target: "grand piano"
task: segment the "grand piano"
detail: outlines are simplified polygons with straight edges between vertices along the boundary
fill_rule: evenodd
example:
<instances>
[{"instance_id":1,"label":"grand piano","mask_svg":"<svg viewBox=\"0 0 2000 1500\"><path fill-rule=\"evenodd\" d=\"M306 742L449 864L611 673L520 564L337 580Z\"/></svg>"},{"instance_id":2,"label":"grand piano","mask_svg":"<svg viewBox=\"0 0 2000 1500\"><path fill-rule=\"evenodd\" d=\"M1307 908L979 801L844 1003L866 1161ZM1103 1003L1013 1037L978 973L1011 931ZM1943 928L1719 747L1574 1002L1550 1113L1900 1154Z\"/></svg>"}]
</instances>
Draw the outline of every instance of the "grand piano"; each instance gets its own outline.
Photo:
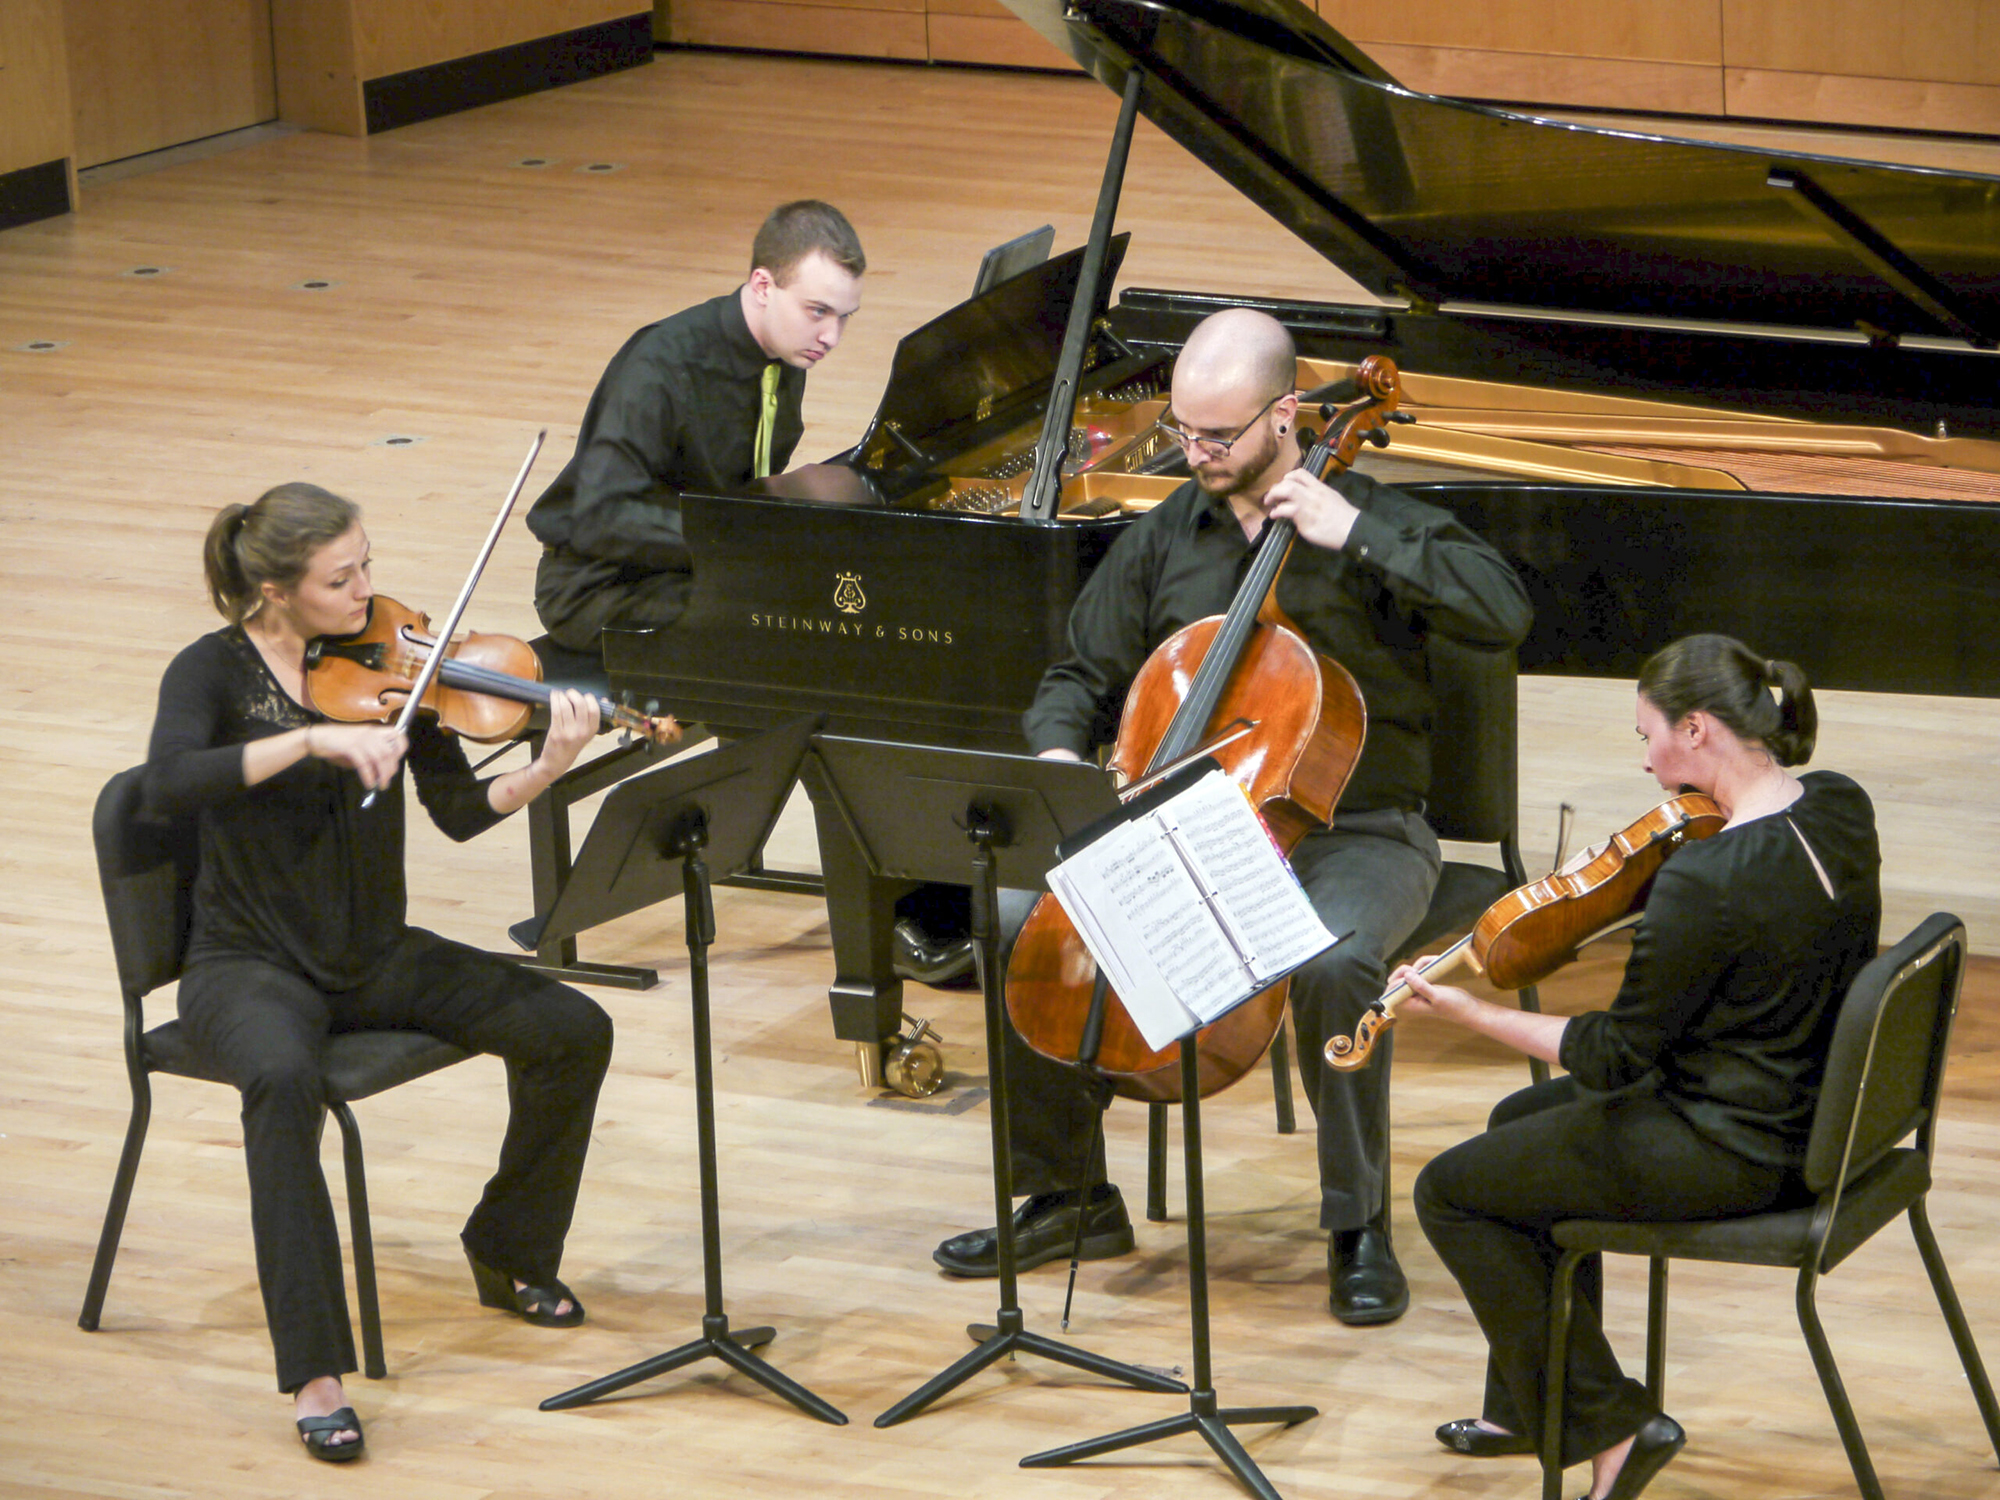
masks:
<instances>
[{"instance_id":1,"label":"grand piano","mask_svg":"<svg viewBox=\"0 0 2000 1500\"><path fill-rule=\"evenodd\" d=\"M1457 513L1516 563L1538 607L1524 670L1631 677L1646 654L1691 629L1726 629L1803 664L1818 684L1876 691L2000 695L2000 178L1709 143L1528 116L1410 92L1294 0L1008 0L1009 5L1126 101L1090 244L965 304L903 340L878 416L846 455L730 494L683 497L696 583L688 613L670 630L607 634L604 659L615 686L738 734L810 708L840 733L977 748L1022 749L1017 718L1060 643L1070 601L1121 525L1173 487L1176 455L1152 434L1174 353L1199 318L1226 305L1258 305L1286 323L1299 343L1301 390L1338 380L1370 353L1396 359L1417 424L1396 429L1397 481ZM1145 115L1377 299L1351 304L1232 298L1227 292L1126 289L1108 301L1123 241L1111 232L1133 114ZM869 1048L898 1030L902 994L889 966L890 911L908 887L872 879L812 778L837 972L831 993L835 1034Z\"/></svg>"}]
</instances>

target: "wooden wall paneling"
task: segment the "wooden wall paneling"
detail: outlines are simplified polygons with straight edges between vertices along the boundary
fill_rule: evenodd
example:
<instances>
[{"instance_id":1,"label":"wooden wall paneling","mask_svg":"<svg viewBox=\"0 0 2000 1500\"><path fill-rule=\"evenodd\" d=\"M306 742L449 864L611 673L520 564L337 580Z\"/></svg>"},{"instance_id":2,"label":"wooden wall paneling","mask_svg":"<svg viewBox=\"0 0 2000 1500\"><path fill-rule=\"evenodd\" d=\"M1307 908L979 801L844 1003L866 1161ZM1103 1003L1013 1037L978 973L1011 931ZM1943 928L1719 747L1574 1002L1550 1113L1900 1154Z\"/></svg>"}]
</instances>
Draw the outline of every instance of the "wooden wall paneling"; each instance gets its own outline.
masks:
<instances>
[{"instance_id":1,"label":"wooden wall paneling","mask_svg":"<svg viewBox=\"0 0 2000 1500\"><path fill-rule=\"evenodd\" d=\"M351 0L361 78L367 81L645 12L652 7L644 0Z\"/></svg>"},{"instance_id":2,"label":"wooden wall paneling","mask_svg":"<svg viewBox=\"0 0 2000 1500\"><path fill-rule=\"evenodd\" d=\"M366 133L352 0L270 0L279 117L288 122L331 133L358 136Z\"/></svg>"},{"instance_id":3,"label":"wooden wall paneling","mask_svg":"<svg viewBox=\"0 0 2000 1500\"><path fill-rule=\"evenodd\" d=\"M1370 42L1363 49L1402 85L1419 91L1448 96L1566 106L1686 114L1720 115L1726 109L1722 70L1715 66L1625 59L1580 57Z\"/></svg>"},{"instance_id":4,"label":"wooden wall paneling","mask_svg":"<svg viewBox=\"0 0 2000 1500\"><path fill-rule=\"evenodd\" d=\"M73 157L70 93L66 59L62 0L7 0L0 4L0 175Z\"/></svg>"},{"instance_id":5,"label":"wooden wall paneling","mask_svg":"<svg viewBox=\"0 0 2000 1500\"><path fill-rule=\"evenodd\" d=\"M875 0L842 7L749 0L672 0L672 40L681 44L920 61L930 58L923 0Z\"/></svg>"},{"instance_id":6,"label":"wooden wall paneling","mask_svg":"<svg viewBox=\"0 0 2000 1500\"><path fill-rule=\"evenodd\" d=\"M63 0L77 164L87 167L275 119L270 0Z\"/></svg>"},{"instance_id":7,"label":"wooden wall paneling","mask_svg":"<svg viewBox=\"0 0 2000 1500\"><path fill-rule=\"evenodd\" d=\"M1841 76L1819 73L1731 67L1724 69L1725 114L1752 119L1777 119L2000 136L2000 87L1891 78Z\"/></svg>"},{"instance_id":8,"label":"wooden wall paneling","mask_svg":"<svg viewBox=\"0 0 2000 1500\"><path fill-rule=\"evenodd\" d=\"M997 0L929 0L926 7L929 56L934 61L942 61L1079 71L1074 59L1051 44Z\"/></svg>"},{"instance_id":9,"label":"wooden wall paneling","mask_svg":"<svg viewBox=\"0 0 2000 1500\"><path fill-rule=\"evenodd\" d=\"M1894 6L1856 0L1723 0L1723 60L1730 68L2000 87L2000 7L1987 0L1900 0Z\"/></svg>"},{"instance_id":10,"label":"wooden wall paneling","mask_svg":"<svg viewBox=\"0 0 2000 1500\"><path fill-rule=\"evenodd\" d=\"M1460 0L1407 0L1398 6L1382 7L1363 0L1319 0L1319 13L1335 28L1365 48L1372 42L1568 57L1616 58L1712 65L1721 63L1721 0L1625 0L1614 5L1595 0L1520 0L1516 4L1467 6Z\"/></svg>"}]
</instances>

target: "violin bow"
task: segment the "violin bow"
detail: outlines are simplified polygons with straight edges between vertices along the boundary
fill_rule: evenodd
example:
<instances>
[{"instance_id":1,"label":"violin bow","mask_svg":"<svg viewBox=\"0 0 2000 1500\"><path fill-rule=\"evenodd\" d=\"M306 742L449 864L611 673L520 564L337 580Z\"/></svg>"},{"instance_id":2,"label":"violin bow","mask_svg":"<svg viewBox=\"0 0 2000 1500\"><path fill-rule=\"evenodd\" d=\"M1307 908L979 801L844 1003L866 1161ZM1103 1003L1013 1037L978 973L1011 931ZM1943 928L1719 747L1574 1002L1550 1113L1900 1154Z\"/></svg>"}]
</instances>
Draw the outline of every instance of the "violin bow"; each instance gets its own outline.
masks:
<instances>
[{"instance_id":1,"label":"violin bow","mask_svg":"<svg viewBox=\"0 0 2000 1500\"><path fill-rule=\"evenodd\" d=\"M463 585L442 627L434 636L435 643L417 677L394 726L397 734L407 734L410 725L444 661L449 645L546 438L545 427L536 434L521 468L498 513ZM376 800L377 789L370 789L359 804L365 810Z\"/></svg>"}]
</instances>

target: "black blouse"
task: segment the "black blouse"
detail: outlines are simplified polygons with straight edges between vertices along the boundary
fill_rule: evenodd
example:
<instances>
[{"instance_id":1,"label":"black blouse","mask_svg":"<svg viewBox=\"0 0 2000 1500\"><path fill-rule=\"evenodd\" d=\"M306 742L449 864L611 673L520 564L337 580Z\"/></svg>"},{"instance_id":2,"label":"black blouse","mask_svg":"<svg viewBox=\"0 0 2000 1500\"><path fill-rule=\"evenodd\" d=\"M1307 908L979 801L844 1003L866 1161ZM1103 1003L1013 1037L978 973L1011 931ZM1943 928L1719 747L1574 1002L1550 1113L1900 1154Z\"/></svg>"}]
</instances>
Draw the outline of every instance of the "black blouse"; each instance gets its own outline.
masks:
<instances>
[{"instance_id":1,"label":"black blouse","mask_svg":"<svg viewBox=\"0 0 2000 1500\"><path fill-rule=\"evenodd\" d=\"M364 790L353 771L310 757L252 788L243 784L243 744L326 721L289 698L243 630L232 627L202 637L178 654L163 676L145 775L146 803L155 817L197 816L201 849L187 962L224 954L257 957L293 970L324 991L348 990L365 981L406 930L402 771L367 810L360 808ZM457 740L421 717L413 723L406 761L426 810L447 835L461 842L500 821Z\"/></svg>"},{"instance_id":2,"label":"black blouse","mask_svg":"<svg viewBox=\"0 0 2000 1500\"><path fill-rule=\"evenodd\" d=\"M1834 772L1803 775L1803 794L1784 811L1744 822L1678 851L1661 869L1639 924L1619 995L1608 1010L1575 1016L1564 1031L1559 1059L1579 1083L1596 1091L1651 1085L1700 1133L1752 1161L1781 1167L1801 1164L1839 1003L1855 975L1877 950L1881 917L1880 856L1871 802L1858 784ZM1830 896L1807 852L1808 844L1833 887Z\"/></svg>"}]
</instances>

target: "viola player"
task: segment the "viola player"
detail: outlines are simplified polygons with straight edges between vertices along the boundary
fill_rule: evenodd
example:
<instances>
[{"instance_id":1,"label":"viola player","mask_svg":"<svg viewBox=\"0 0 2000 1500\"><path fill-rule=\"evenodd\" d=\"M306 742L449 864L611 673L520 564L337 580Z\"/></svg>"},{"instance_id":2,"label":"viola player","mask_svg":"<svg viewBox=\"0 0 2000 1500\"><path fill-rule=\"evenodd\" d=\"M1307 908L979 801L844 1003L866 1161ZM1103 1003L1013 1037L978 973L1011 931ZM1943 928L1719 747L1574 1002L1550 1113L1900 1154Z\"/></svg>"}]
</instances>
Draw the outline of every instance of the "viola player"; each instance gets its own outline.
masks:
<instances>
[{"instance_id":1,"label":"viola player","mask_svg":"<svg viewBox=\"0 0 2000 1500\"><path fill-rule=\"evenodd\" d=\"M354 634L367 624L371 596L369 542L354 504L309 484L287 484L217 514L204 545L207 589L227 625L181 650L164 674L144 777L149 812L197 819L201 854L178 1014L194 1047L240 1089L257 1267L281 1390L293 1395L300 1435L315 1458L344 1462L363 1452L362 1426L343 1395L342 1376L356 1368L335 1222L318 1152L325 1106L317 1050L328 1032L366 1028L418 1030L507 1061L512 1110L497 1169L461 1234L480 1300L547 1328L575 1326L585 1311L557 1275L613 1036L609 1017L583 994L502 959L406 924L402 771L407 762L425 810L451 838L468 839L532 800L563 772L598 728L598 710L577 692L555 693L543 748L526 769L477 780L457 740L419 716L406 738L389 726L333 723L306 707L305 650L314 637Z\"/></svg>"},{"instance_id":2,"label":"viola player","mask_svg":"<svg viewBox=\"0 0 2000 1500\"><path fill-rule=\"evenodd\" d=\"M1566 1018L1491 1004L1404 967L1391 978L1415 991L1403 1012L1438 1015L1569 1070L1500 1103L1485 1133L1438 1156L1417 1179L1414 1201L1422 1228L1463 1289L1491 1348L1482 1414L1437 1429L1445 1446L1478 1456L1537 1452L1554 1266L1553 1224L1564 1219L1689 1220L1757 1213L1796 1190L1838 1002L1879 943L1880 857L1871 802L1854 782L1834 772L1793 773L1813 751L1817 717L1804 673L1717 634L1678 640L1644 664L1635 714L1645 767L1667 790L1707 793L1729 819L1719 832L1681 849L1660 870L1637 928L1621 987L1610 1009ZM1592 1461L1590 1500L1632 1500L1683 1445L1684 1434L1619 1367L1601 1329L1601 1268L1594 1258L1579 1267L1564 1411L1563 1462Z\"/></svg>"}]
</instances>

